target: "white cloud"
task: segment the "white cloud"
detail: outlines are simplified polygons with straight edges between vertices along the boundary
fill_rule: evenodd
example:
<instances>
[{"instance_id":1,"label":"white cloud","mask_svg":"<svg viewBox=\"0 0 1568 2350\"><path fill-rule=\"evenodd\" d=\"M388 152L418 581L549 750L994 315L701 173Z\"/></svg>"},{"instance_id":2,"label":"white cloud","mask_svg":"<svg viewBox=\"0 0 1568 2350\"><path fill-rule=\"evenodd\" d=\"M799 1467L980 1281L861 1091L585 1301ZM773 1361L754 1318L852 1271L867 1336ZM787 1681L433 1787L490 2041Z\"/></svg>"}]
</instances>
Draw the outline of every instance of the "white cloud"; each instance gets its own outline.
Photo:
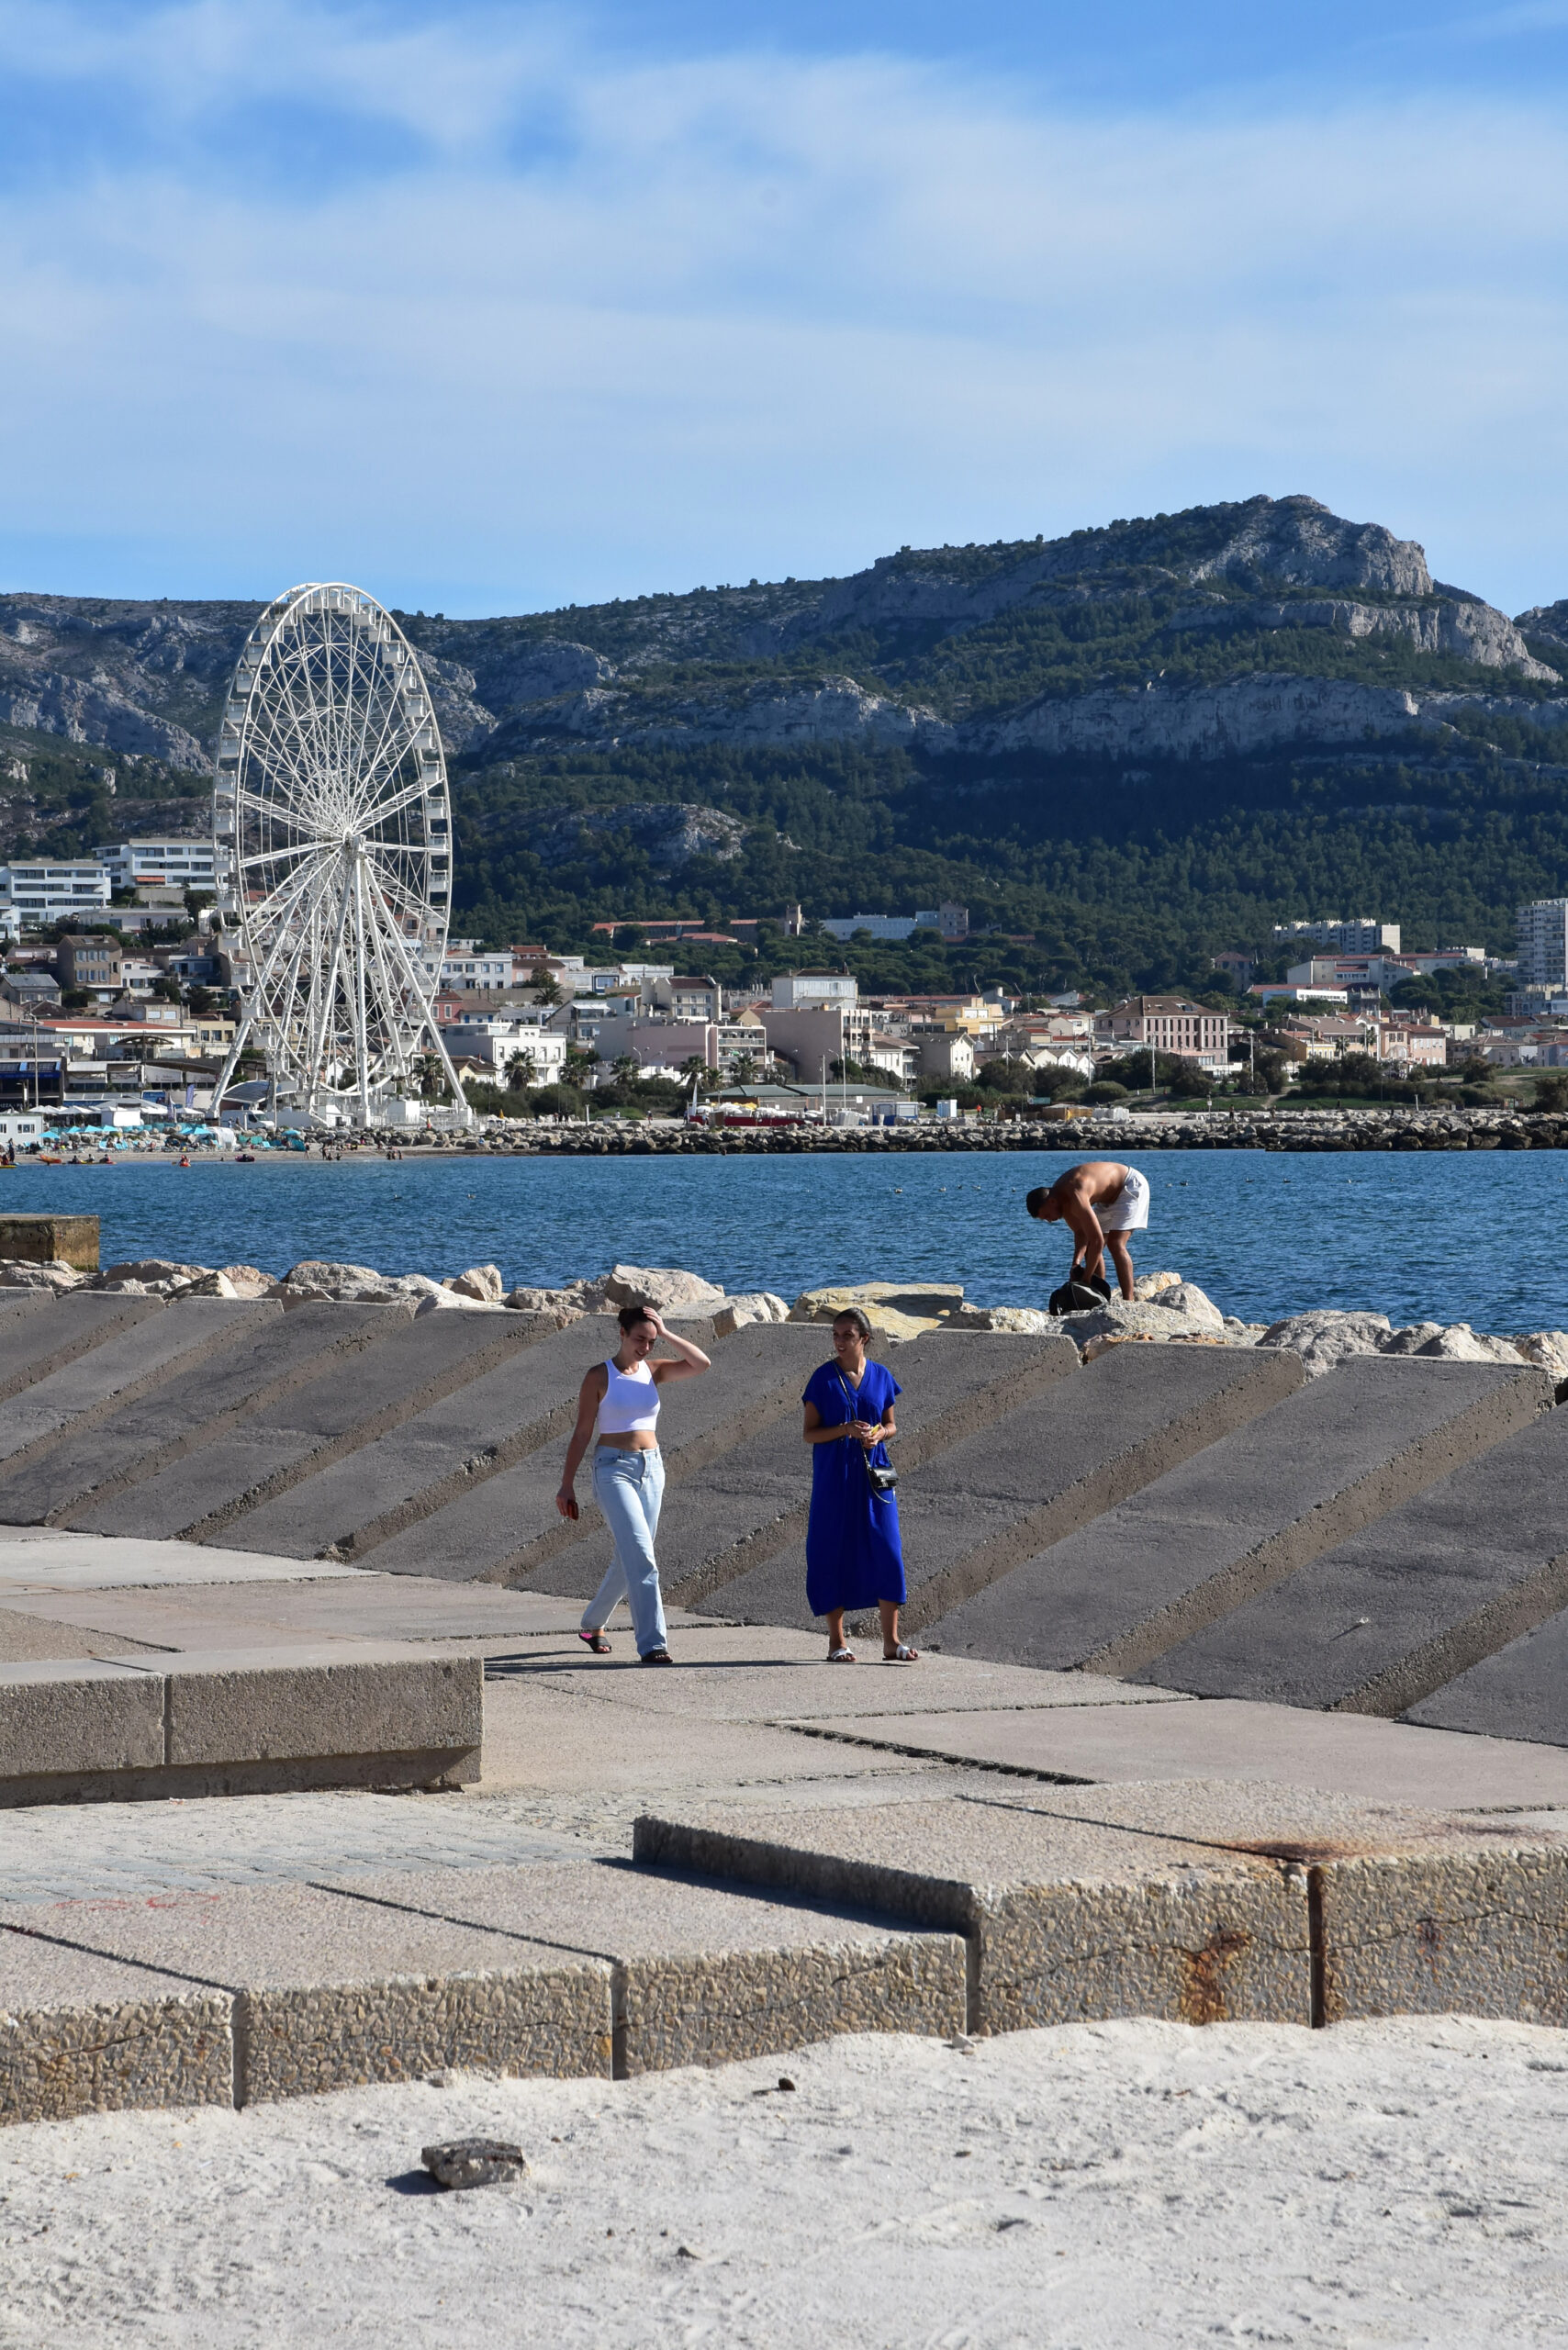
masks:
<instances>
[{"instance_id":1,"label":"white cloud","mask_svg":"<svg viewBox=\"0 0 1568 2350\"><path fill-rule=\"evenodd\" d=\"M36 549L162 545L178 575L101 585L187 593L345 572L402 600L491 610L723 578L849 567L898 543L1032 532L1214 497L1302 488L1428 541L1437 570L1515 604L1564 591L1562 385L1568 355L1568 160L1550 110L1446 98L1295 115L1070 119L1002 87L880 58L808 62L741 55L639 68L572 47L554 19L511 10L419 22L202 3L109 19L0 6L0 54L60 77L119 74L160 119L226 119L256 97L327 104L420 132L405 164L316 190L308 176L247 188L220 158L161 165L145 151L66 187L42 180L0 199L0 301L9 331L0 417L28 464L10 476L7 527L28 547L28 585L100 585L38 571Z\"/></svg>"}]
</instances>

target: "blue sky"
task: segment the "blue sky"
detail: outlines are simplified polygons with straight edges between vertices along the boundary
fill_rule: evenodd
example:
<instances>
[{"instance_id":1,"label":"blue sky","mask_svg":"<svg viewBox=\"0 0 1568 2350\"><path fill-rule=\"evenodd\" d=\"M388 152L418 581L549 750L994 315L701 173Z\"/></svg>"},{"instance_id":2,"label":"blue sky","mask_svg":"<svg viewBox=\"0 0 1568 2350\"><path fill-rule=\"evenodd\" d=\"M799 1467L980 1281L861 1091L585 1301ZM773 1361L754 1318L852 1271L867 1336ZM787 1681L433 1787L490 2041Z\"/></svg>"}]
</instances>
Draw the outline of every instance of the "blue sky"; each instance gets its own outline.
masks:
<instances>
[{"instance_id":1,"label":"blue sky","mask_svg":"<svg viewBox=\"0 0 1568 2350\"><path fill-rule=\"evenodd\" d=\"M1435 571L1513 610L1568 594L1568 0L1501 6L1327 0L1316 7L932 0L653 0L585 7L279 0L0 0L0 410L9 458L0 496L0 585L76 593L264 596L302 576L347 576L405 606L478 614L727 580L848 571L895 546L1030 534L1215 498L1301 490L1424 542Z\"/></svg>"}]
</instances>

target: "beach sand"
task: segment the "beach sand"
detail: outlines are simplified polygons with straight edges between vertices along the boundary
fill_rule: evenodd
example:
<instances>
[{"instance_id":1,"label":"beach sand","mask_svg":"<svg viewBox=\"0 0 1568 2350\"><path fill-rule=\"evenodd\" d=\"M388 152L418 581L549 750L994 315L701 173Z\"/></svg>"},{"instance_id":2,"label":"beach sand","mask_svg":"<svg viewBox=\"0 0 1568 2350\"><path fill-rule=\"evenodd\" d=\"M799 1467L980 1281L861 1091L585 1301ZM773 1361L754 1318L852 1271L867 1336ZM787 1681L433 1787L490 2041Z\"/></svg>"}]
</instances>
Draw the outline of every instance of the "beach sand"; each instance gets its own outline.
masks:
<instances>
[{"instance_id":1,"label":"beach sand","mask_svg":"<svg viewBox=\"0 0 1568 2350\"><path fill-rule=\"evenodd\" d=\"M812 2350L840 2344L915 2350L1144 2344L1529 2344L1561 2342L1568 2300L1568 2032L1438 2017L1308 2031L1268 2026L1083 2025L958 2046L892 2037L842 2040L789 2058L613 2083L507 2083L471 2076L250 2109L106 2116L10 2129L0 2137L0 2344L713 2344ZM422 2144L475 2132L519 2140L532 2168L521 2185L443 2195L417 2168Z\"/></svg>"}]
</instances>

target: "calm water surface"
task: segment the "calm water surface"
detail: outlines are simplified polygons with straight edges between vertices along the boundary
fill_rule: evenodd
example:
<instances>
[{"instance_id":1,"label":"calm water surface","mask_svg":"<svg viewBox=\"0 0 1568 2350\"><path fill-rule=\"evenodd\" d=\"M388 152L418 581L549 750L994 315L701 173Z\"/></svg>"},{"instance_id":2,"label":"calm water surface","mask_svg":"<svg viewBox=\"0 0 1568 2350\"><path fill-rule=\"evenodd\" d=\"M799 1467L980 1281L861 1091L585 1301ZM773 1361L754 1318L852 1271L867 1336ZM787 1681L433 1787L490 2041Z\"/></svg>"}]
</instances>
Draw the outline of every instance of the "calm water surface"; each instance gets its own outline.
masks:
<instances>
[{"instance_id":1,"label":"calm water surface","mask_svg":"<svg viewBox=\"0 0 1568 2350\"><path fill-rule=\"evenodd\" d=\"M350 1163L129 1161L108 1167L24 1167L0 1176L0 1209L90 1211L101 1216L104 1263L151 1255L216 1265L241 1260L277 1272L308 1256L441 1275L494 1260L510 1282L556 1285L619 1261L689 1267L733 1291L767 1288L790 1299L806 1286L874 1279L959 1281L977 1304L1041 1304L1067 1268L1066 1235L1025 1217L1022 1196L1071 1162L1065 1152L850 1158L537 1159ZM1162 1151L1141 1160L1152 1186L1151 1227L1134 1253L1141 1269L1173 1268L1200 1283L1225 1310L1256 1321L1317 1305L1382 1309L1395 1322L1466 1320L1480 1329L1568 1328L1568 1152L1290 1155Z\"/></svg>"}]
</instances>

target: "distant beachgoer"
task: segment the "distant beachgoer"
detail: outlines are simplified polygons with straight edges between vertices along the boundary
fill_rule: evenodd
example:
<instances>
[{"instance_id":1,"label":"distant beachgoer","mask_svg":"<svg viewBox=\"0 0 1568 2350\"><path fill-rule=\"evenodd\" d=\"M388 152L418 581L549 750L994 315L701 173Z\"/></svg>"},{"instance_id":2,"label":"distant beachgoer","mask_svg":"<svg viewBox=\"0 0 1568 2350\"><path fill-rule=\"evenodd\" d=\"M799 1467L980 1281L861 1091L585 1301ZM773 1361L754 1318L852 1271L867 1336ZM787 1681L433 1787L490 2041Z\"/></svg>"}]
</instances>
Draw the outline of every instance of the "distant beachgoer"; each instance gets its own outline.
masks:
<instances>
[{"instance_id":1,"label":"distant beachgoer","mask_svg":"<svg viewBox=\"0 0 1568 2350\"><path fill-rule=\"evenodd\" d=\"M871 1326L863 1313L852 1307L833 1324L834 1360L814 1371L804 1391L803 1439L814 1449L812 1489L807 1536L807 1598L812 1613L827 1618L829 1663L858 1662L845 1637L845 1615L879 1608L885 1662L916 1662L918 1651L899 1639L899 1612L907 1596L896 1495L877 1491L868 1471L889 1466L885 1439L896 1434L893 1404L901 1387L885 1366L866 1357Z\"/></svg>"},{"instance_id":2,"label":"distant beachgoer","mask_svg":"<svg viewBox=\"0 0 1568 2350\"><path fill-rule=\"evenodd\" d=\"M700 1348L666 1329L654 1307L640 1302L622 1307L618 1318L622 1339L615 1355L589 1370L580 1386L577 1418L555 1504L564 1518L579 1516L574 1484L578 1466L598 1427L592 1476L594 1494L614 1541L612 1560L597 1594L583 1614L579 1637L597 1653L607 1653L611 1646L602 1632L622 1595L628 1599L639 1656L644 1664L671 1664L655 1546L666 1474L655 1434L662 1384L700 1375L711 1366ZM676 1359L645 1360L661 1338L676 1349Z\"/></svg>"},{"instance_id":3,"label":"distant beachgoer","mask_svg":"<svg viewBox=\"0 0 1568 2350\"><path fill-rule=\"evenodd\" d=\"M1068 1169L1049 1187L1037 1187L1027 1193L1025 1204L1030 1216L1047 1222L1067 1221L1075 1237L1075 1249L1069 1278L1080 1272L1089 1281L1103 1275L1104 1248L1110 1249L1124 1300L1133 1299L1135 1276L1128 1239L1130 1232L1148 1229L1150 1190L1146 1177L1138 1169L1114 1162L1089 1161Z\"/></svg>"}]
</instances>

